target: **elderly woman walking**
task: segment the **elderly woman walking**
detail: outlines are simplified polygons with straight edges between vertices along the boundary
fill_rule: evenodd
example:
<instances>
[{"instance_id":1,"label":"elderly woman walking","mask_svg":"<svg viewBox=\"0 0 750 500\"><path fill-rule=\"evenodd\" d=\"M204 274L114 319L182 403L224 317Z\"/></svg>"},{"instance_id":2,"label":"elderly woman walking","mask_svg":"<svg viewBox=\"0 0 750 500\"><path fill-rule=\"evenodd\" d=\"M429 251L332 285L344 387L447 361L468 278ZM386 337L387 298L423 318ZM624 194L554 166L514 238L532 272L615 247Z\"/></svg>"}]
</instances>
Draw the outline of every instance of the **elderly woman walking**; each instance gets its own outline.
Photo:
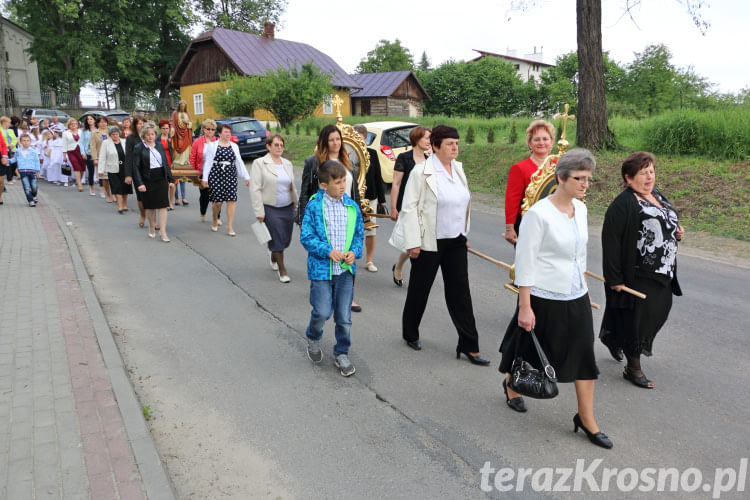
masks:
<instances>
[{"instance_id":1,"label":"elderly woman walking","mask_svg":"<svg viewBox=\"0 0 750 500\"><path fill-rule=\"evenodd\" d=\"M202 174L203 159L203 155L206 145L217 140L215 133L217 125L215 121L211 119L207 119L202 122L201 127L202 134L199 138L195 139L192 145L190 155L190 164L192 168L198 171L199 175ZM201 222L205 222L207 209L209 204L209 188L201 186L199 188L199 202L200 218ZM221 226L220 216L220 212L217 216L217 224Z\"/></svg>"},{"instance_id":2,"label":"elderly woman walking","mask_svg":"<svg viewBox=\"0 0 750 500\"><path fill-rule=\"evenodd\" d=\"M227 124L223 124L218 127L219 140L204 146L204 157L202 171L202 186L210 188L209 199L213 204L213 217L210 229L214 232L218 231L218 217L222 204L226 202L227 206L227 232L229 236L236 236L233 225L237 199L237 176L241 177L245 180L246 186L250 186L250 178L239 151L237 144L231 141L231 127Z\"/></svg>"},{"instance_id":3,"label":"elderly woman walking","mask_svg":"<svg viewBox=\"0 0 750 500\"><path fill-rule=\"evenodd\" d=\"M173 181L171 170L163 147L160 142L156 141L156 126L152 121L143 125L141 132L142 143L135 146L133 153L133 180L137 189L141 194L141 198L149 223L149 237L154 239L156 227L156 214L157 210L160 226L160 237L163 242L170 242L166 233L169 186Z\"/></svg>"},{"instance_id":4,"label":"elderly woman walking","mask_svg":"<svg viewBox=\"0 0 750 500\"><path fill-rule=\"evenodd\" d=\"M612 442L599 428L594 416L594 385L599 373L594 356L594 337L590 298L584 275L586 266L588 231L586 206L581 201L590 183L596 162L590 152L584 149L572 149L560 159L555 168L557 187L552 194L533 205L525 215L521 224L516 248L515 281L519 288L518 304L501 345L502 358L499 369L501 373L510 373L515 359L519 356L538 368L541 364L528 332L534 330L541 346L555 372L559 383L574 382L579 410L573 418L575 432L581 427L591 442L604 448L612 448ZM526 412L524 399L507 385L510 375L503 381L507 406L518 412Z\"/></svg>"},{"instance_id":5,"label":"elderly woman walking","mask_svg":"<svg viewBox=\"0 0 750 500\"><path fill-rule=\"evenodd\" d=\"M290 246L295 217L297 200L297 193L294 183L294 176L293 167L290 161L282 157L284 149L284 138L279 134L273 134L266 139L266 146L269 152L261 158L255 160L252 164L250 173L251 199L253 210L259 222L265 222L272 238L268 243L268 248L271 253L271 267L278 272L279 279L283 284L291 281L286 270L283 251Z\"/></svg>"},{"instance_id":6,"label":"elderly woman walking","mask_svg":"<svg viewBox=\"0 0 750 500\"><path fill-rule=\"evenodd\" d=\"M455 128L439 124L431 131L430 140L434 154L414 167L407 184L398 221L403 227L405 248L411 260L411 270L407 294L402 317L402 336L408 346L416 350L422 350L419 328L438 269L442 271L446 305L458 335L457 358L464 354L472 364L487 366L490 360L482 358L479 352L478 335L474 317L468 278L467 239L470 223L470 193L462 165L457 161L459 136Z\"/></svg>"},{"instance_id":7,"label":"elderly woman walking","mask_svg":"<svg viewBox=\"0 0 750 500\"><path fill-rule=\"evenodd\" d=\"M677 277L677 248L685 230L680 226L677 212L664 195L656 188L655 156L647 152L635 152L628 156L620 168L625 187L607 209L602 230L603 268L605 280L606 307L600 331L600 339L608 348L614 359L621 362L623 351L628 360L622 376L638 387L652 389L655 385L642 373L640 355L651 356L654 338L666 321L672 306L672 295L682 296L682 292ZM624 285L646 294L646 299L637 298L623 291Z\"/></svg>"},{"instance_id":8,"label":"elderly woman walking","mask_svg":"<svg viewBox=\"0 0 750 500\"><path fill-rule=\"evenodd\" d=\"M124 169L125 157L124 144L120 137L121 133L119 126L111 126L108 131L108 138L104 141L99 149L98 162L98 172L99 178L108 180L110 186L111 192L115 199L118 207L118 214L124 214L127 210L127 195L132 192L132 186L124 183Z\"/></svg>"}]
</instances>

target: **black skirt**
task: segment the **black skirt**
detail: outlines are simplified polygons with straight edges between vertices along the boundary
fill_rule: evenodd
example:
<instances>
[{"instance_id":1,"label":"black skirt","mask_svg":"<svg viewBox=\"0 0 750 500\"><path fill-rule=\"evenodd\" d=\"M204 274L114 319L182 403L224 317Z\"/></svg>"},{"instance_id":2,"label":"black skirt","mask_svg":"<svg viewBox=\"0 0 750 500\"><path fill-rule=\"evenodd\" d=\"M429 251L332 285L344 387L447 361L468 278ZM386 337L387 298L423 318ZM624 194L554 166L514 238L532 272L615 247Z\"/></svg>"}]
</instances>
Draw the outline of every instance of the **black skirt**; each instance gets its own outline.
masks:
<instances>
[{"instance_id":1,"label":"black skirt","mask_svg":"<svg viewBox=\"0 0 750 500\"><path fill-rule=\"evenodd\" d=\"M295 207L293 203L285 207L277 207L264 205L265 217L264 221L272 238L268 243L268 249L273 252L281 252L288 248L291 242L295 215Z\"/></svg>"},{"instance_id":2,"label":"black skirt","mask_svg":"<svg viewBox=\"0 0 750 500\"><path fill-rule=\"evenodd\" d=\"M591 308L588 293L579 298L568 301L552 300L531 296L531 305L536 321L535 332L544 352L555 371L559 382L572 382L576 380L593 380L598 378L599 371L594 358L594 335ZM502 355L499 371L503 373L509 373L514 359L519 356L536 368L541 368L541 364L530 336L518 326L518 316L519 310L517 306L500 347Z\"/></svg>"},{"instance_id":3,"label":"black skirt","mask_svg":"<svg viewBox=\"0 0 750 500\"><path fill-rule=\"evenodd\" d=\"M141 193L141 200L145 209L159 209L169 207L168 192L168 183L163 166L150 171L150 178L144 181L147 191Z\"/></svg>"},{"instance_id":4,"label":"black skirt","mask_svg":"<svg viewBox=\"0 0 750 500\"><path fill-rule=\"evenodd\" d=\"M614 348L622 348L624 353L630 357L637 357L641 355L652 356L653 342L656 335L665 323L671 310L673 295L671 281L652 279L636 275L631 287L645 294L647 299L634 299L632 308L618 308L607 302L599 336L603 343ZM618 292L606 291L608 296Z\"/></svg>"}]
</instances>

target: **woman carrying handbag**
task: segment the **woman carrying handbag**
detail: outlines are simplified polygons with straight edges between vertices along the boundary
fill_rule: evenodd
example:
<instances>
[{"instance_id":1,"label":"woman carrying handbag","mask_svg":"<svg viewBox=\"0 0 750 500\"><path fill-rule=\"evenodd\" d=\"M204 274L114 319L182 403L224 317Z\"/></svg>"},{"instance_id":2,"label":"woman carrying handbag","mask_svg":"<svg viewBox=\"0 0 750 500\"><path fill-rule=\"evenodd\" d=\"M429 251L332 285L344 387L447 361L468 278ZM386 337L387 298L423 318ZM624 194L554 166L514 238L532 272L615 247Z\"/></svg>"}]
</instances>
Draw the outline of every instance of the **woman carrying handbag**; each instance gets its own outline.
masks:
<instances>
[{"instance_id":1,"label":"woman carrying handbag","mask_svg":"<svg viewBox=\"0 0 750 500\"><path fill-rule=\"evenodd\" d=\"M558 187L552 194L533 205L522 219L516 250L515 269L515 281L519 288L519 301L500 348L502 358L499 369L503 373L510 373L503 383L507 406L518 412L526 412L526 407L522 397L509 386L511 372L517 373L518 356L536 368L544 369L532 336L529 332L534 331L543 352L554 369L550 374L560 382L574 382L578 403L578 411L573 418L575 432L581 427L591 442L604 448L612 448L612 442L599 428L595 420L593 406L595 381L599 373L594 356L594 335L590 299L584 275L586 267L586 247L588 235L586 206L580 201L585 194L595 168L595 161L590 152L584 149L572 149L561 158L554 169Z\"/></svg>"}]
</instances>

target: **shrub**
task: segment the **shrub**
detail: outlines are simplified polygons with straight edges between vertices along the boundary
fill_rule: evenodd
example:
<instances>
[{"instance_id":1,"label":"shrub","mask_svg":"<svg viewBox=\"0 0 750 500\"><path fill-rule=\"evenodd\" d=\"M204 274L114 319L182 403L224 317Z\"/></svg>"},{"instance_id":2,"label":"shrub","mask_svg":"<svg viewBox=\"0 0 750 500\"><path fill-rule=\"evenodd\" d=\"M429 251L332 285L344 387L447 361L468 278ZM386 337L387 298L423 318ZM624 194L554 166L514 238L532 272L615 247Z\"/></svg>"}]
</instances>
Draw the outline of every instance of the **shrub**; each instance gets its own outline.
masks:
<instances>
[{"instance_id":1,"label":"shrub","mask_svg":"<svg viewBox=\"0 0 750 500\"><path fill-rule=\"evenodd\" d=\"M295 135L298 136L300 135L300 124L298 121L295 125Z\"/></svg>"},{"instance_id":2,"label":"shrub","mask_svg":"<svg viewBox=\"0 0 750 500\"><path fill-rule=\"evenodd\" d=\"M472 125L469 125L468 129L467 130L465 141L468 144L473 144L475 141L475 134L474 129Z\"/></svg>"},{"instance_id":3,"label":"shrub","mask_svg":"<svg viewBox=\"0 0 750 500\"><path fill-rule=\"evenodd\" d=\"M494 128L490 126L488 129L487 139L487 143L490 144L494 143L495 141L495 137Z\"/></svg>"},{"instance_id":4,"label":"shrub","mask_svg":"<svg viewBox=\"0 0 750 500\"><path fill-rule=\"evenodd\" d=\"M510 130L509 135L509 144L514 144L516 143L518 139L518 135L516 127L516 122L512 121Z\"/></svg>"}]
</instances>

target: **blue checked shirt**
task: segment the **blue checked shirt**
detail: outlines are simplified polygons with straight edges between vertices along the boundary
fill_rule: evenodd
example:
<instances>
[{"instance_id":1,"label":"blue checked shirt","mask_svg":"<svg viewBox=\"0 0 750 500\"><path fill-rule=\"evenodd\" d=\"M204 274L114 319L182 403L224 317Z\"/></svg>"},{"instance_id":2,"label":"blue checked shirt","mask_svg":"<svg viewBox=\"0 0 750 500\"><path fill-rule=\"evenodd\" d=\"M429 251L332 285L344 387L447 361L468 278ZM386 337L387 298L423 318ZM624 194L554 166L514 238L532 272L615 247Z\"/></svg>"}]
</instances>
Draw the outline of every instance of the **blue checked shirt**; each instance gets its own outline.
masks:
<instances>
[{"instance_id":1,"label":"blue checked shirt","mask_svg":"<svg viewBox=\"0 0 750 500\"><path fill-rule=\"evenodd\" d=\"M347 214L347 210L343 201L343 197L336 201L326 193L324 193L324 214L329 240L333 249L343 252L345 250L346 242ZM341 267L339 262L334 262L333 267L333 275L340 275L345 271Z\"/></svg>"}]
</instances>

